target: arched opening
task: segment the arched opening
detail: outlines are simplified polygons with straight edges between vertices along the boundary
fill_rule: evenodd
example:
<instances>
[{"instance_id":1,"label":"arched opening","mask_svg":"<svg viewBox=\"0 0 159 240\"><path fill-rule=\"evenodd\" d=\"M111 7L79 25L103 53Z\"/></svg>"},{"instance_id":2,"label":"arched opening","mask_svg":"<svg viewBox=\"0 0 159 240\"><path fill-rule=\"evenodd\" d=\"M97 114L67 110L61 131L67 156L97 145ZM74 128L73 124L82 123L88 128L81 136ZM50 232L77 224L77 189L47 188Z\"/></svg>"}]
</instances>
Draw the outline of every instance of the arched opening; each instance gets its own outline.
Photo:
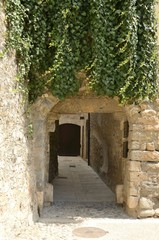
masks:
<instances>
[{"instance_id":1,"label":"arched opening","mask_svg":"<svg viewBox=\"0 0 159 240\"><path fill-rule=\"evenodd\" d=\"M50 158L49 169L49 182L54 185L54 201L64 201L64 199L77 201L77 191L78 187L82 185L80 189L84 189L85 192L93 191L93 186L96 186L94 181L91 187L91 177L96 173L96 181L101 180L106 184L105 189L101 190L102 194L96 189L92 196L87 196L83 194L83 198L93 200L109 202L110 199L115 202L115 191L117 185L123 185L124 177L123 167L125 163L125 160L128 156L124 153L127 151L127 147L126 143L128 135L126 127L128 128L124 112L120 112L116 113L62 113L58 115L58 120L55 121L54 133L49 133L55 138L50 145L50 152L54 153L53 159ZM81 171L87 172L84 177L86 182L85 181L84 187L82 184ZM90 189L85 190L85 188L90 180ZM54 167L50 171L51 163L52 161ZM90 171L92 171L91 175L89 177ZM78 155L78 159L74 157ZM76 182L77 186L73 186ZM69 192L65 192L67 188ZM95 196L98 191L98 196ZM78 195L78 200L81 199ZM54 113L52 112L50 116Z\"/></svg>"},{"instance_id":2,"label":"arched opening","mask_svg":"<svg viewBox=\"0 0 159 240\"><path fill-rule=\"evenodd\" d=\"M111 199L106 196L109 191L114 192L112 196L111 201L115 203L115 189L117 185L123 186L125 173L125 164L127 155L123 155L123 149L126 149L124 142L128 139L124 139L124 124L127 119L124 109L117 104L114 100L105 98L77 98L73 99L67 99L61 102L57 101L52 108L50 102L45 98L43 102L46 107L50 107L43 122L43 137L40 138L42 149L41 154L36 152L36 158L38 159L37 176L37 185L41 191L43 185L44 193L44 203L56 201L57 191L62 202L64 199L63 193L65 193L66 185L69 186L69 198L73 193L74 189L76 197L72 199L80 201L79 187L88 195L89 191L94 194L89 197L83 194L82 201L106 201ZM91 191L89 174L85 173L83 177L83 173L86 166L88 172L92 170L95 181L92 185L93 187ZM102 179L105 184L105 188L99 192L98 179ZM61 170L62 162L64 163L65 169ZM48 186L48 183L53 184L53 188ZM39 160L41 157L41 166L39 166ZM84 187L80 185L85 180ZM73 180L70 180L70 176L74 176ZM43 105L42 110L43 114L45 109ZM120 194L122 195L123 188L121 188ZM81 168L81 163L85 165L85 166ZM80 183L76 180L80 178ZM51 190L55 194L50 194ZM78 155L78 159L74 158ZM72 181L72 185L68 184ZM95 198L96 192L98 196ZM45 142L45 149L43 147Z\"/></svg>"},{"instance_id":3,"label":"arched opening","mask_svg":"<svg viewBox=\"0 0 159 240\"><path fill-rule=\"evenodd\" d=\"M81 132L80 126L73 124L67 124L67 123L59 126L59 138L58 155L61 156L79 156L80 154L80 130Z\"/></svg>"}]
</instances>

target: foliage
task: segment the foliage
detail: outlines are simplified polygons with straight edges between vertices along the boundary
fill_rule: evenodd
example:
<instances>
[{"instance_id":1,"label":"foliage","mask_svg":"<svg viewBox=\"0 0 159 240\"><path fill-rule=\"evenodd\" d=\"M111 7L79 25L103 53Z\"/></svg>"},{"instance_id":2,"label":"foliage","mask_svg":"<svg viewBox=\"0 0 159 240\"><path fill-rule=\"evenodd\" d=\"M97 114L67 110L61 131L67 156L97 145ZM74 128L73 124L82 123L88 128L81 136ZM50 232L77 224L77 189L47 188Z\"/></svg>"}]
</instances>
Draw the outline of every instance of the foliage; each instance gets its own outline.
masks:
<instances>
[{"instance_id":1,"label":"foliage","mask_svg":"<svg viewBox=\"0 0 159 240\"><path fill-rule=\"evenodd\" d=\"M34 100L44 92L49 89L56 97L63 98L77 93L83 82L79 77L79 73L84 73L86 85L98 95L118 96L122 102L132 102L142 100L146 98L151 99L157 95L156 50L156 30L154 14L154 8L155 0L62 0L58 1L54 0L6 0L4 1L7 18L8 30L8 35L6 47L8 49L12 48L16 50L18 67L19 67L19 78L25 80L29 93L30 100Z\"/></svg>"}]
</instances>

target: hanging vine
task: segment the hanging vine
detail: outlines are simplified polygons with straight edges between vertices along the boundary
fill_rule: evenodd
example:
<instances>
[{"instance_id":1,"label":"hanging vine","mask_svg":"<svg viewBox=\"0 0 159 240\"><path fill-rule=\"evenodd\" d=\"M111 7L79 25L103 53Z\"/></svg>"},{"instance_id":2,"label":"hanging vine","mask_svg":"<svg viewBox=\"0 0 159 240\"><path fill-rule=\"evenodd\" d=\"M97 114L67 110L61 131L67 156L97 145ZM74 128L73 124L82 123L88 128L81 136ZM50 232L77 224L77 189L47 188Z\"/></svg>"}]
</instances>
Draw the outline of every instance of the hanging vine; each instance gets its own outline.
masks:
<instances>
[{"instance_id":1,"label":"hanging vine","mask_svg":"<svg viewBox=\"0 0 159 240\"><path fill-rule=\"evenodd\" d=\"M53 95L62 98L76 94L85 80L87 86L94 92L99 95L118 96L122 102L135 102L147 99L152 99L157 96L156 33L155 17L154 10L155 0L127 0L123 2L122 0L63 0L59 1L49 0L5 0L4 3L7 19L8 35L6 43L6 49L16 49L19 79L27 84L30 100L33 101L47 90L51 91ZM79 73L83 74L84 78L79 77Z\"/></svg>"}]
</instances>

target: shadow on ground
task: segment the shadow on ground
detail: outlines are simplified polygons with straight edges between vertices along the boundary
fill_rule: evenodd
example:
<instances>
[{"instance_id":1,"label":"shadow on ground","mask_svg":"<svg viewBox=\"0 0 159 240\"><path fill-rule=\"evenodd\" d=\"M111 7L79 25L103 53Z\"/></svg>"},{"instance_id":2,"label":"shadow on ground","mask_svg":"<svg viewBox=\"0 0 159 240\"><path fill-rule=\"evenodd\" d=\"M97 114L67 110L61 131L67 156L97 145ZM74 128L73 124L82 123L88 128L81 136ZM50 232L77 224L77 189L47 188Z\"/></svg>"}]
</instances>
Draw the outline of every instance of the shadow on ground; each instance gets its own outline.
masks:
<instances>
[{"instance_id":1,"label":"shadow on ground","mask_svg":"<svg viewBox=\"0 0 159 240\"><path fill-rule=\"evenodd\" d=\"M48 223L64 223L62 224L69 223L76 223L74 224L81 223L87 219L130 219L130 217L129 216L125 214L123 207L112 202L113 203L107 203L103 202L103 203L96 202L86 203L61 202L57 202L52 205L53 206L47 207L45 207L41 216L39 220L39 222Z\"/></svg>"}]
</instances>

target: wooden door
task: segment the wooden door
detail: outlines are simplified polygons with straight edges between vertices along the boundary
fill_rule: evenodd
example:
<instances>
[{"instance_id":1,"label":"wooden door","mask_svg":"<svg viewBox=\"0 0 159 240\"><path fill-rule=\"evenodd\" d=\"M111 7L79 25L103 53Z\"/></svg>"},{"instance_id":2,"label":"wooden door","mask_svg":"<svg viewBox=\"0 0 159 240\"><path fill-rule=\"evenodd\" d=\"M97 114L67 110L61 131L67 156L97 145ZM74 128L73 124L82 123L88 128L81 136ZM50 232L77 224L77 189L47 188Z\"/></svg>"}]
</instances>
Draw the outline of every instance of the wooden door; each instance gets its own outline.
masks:
<instances>
[{"instance_id":1,"label":"wooden door","mask_svg":"<svg viewBox=\"0 0 159 240\"><path fill-rule=\"evenodd\" d=\"M80 126L73 124L63 124L59 126L59 150L58 154L61 156L79 156L80 154Z\"/></svg>"}]
</instances>

